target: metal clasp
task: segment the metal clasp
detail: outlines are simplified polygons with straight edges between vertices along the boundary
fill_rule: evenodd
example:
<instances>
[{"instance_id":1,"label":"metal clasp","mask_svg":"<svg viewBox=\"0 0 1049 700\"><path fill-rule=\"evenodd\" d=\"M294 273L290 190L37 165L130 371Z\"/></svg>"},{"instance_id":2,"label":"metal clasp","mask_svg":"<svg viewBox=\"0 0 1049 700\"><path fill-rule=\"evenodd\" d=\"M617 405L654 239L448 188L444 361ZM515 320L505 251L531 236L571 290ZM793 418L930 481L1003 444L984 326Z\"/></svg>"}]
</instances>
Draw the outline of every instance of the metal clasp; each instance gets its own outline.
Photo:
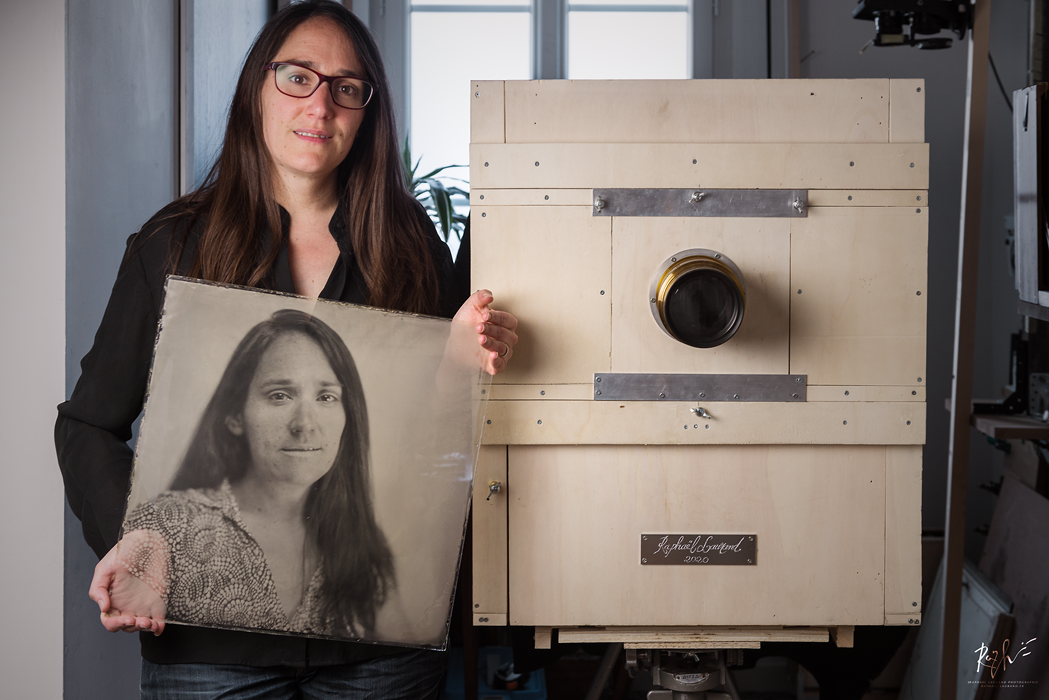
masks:
<instances>
[{"instance_id":1,"label":"metal clasp","mask_svg":"<svg viewBox=\"0 0 1049 700\"><path fill-rule=\"evenodd\" d=\"M490 500L493 495L500 491L502 483L498 481L491 481L489 487L489 494L485 501Z\"/></svg>"},{"instance_id":2,"label":"metal clasp","mask_svg":"<svg viewBox=\"0 0 1049 700\"><path fill-rule=\"evenodd\" d=\"M692 413L700 417L708 419L712 418L711 414L702 407L696 407L691 409Z\"/></svg>"},{"instance_id":3,"label":"metal clasp","mask_svg":"<svg viewBox=\"0 0 1049 700\"><path fill-rule=\"evenodd\" d=\"M698 203L706 196L705 192L696 191L692 193L689 201L693 203Z\"/></svg>"}]
</instances>

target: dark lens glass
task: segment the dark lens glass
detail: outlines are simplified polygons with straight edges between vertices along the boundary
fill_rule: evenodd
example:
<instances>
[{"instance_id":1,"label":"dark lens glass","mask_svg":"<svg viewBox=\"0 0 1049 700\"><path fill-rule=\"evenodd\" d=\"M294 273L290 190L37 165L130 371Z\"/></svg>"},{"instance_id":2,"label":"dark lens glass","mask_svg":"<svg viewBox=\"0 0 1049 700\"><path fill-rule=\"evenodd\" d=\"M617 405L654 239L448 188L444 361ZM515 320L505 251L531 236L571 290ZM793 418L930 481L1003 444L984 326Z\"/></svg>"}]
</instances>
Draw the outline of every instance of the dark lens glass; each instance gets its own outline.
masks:
<instances>
[{"instance_id":1,"label":"dark lens glass","mask_svg":"<svg viewBox=\"0 0 1049 700\"><path fill-rule=\"evenodd\" d=\"M682 342L694 347L704 348L719 345L729 338L742 321L743 299L736 284L725 274L717 270L701 269L686 273L673 284L664 304L664 313L668 329Z\"/></svg>"}]
</instances>

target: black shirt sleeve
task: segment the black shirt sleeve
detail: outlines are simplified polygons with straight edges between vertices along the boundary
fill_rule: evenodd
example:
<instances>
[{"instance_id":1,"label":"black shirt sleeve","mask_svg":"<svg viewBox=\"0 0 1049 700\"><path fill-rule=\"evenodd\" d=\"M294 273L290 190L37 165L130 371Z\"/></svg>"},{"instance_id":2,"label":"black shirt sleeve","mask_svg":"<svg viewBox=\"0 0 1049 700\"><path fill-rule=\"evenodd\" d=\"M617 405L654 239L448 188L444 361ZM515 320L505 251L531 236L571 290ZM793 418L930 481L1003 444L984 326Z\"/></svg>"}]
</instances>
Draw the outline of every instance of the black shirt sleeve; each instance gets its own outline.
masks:
<instances>
[{"instance_id":1,"label":"black shirt sleeve","mask_svg":"<svg viewBox=\"0 0 1049 700\"><path fill-rule=\"evenodd\" d=\"M133 454L127 442L132 437L132 425L142 410L156 335L168 252L166 236L145 230L131 237L106 309L91 349L81 362L81 375L69 400L59 406L55 432L57 455L71 509L81 521L86 541L100 558L116 544L127 495Z\"/></svg>"}]
</instances>

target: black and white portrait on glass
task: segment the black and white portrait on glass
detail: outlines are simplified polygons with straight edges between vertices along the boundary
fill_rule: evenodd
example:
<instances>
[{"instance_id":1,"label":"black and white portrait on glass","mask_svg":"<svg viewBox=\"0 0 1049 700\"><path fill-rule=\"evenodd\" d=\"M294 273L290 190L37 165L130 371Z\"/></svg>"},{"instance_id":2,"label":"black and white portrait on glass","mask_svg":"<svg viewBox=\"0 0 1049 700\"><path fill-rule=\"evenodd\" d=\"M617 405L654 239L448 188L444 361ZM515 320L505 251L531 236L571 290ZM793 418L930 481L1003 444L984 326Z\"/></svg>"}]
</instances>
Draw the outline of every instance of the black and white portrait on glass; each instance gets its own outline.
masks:
<instances>
[{"instance_id":1,"label":"black and white portrait on glass","mask_svg":"<svg viewBox=\"0 0 1049 700\"><path fill-rule=\"evenodd\" d=\"M125 520L120 560L128 572L123 594L136 610L177 623L435 647L445 645L471 481L478 374L465 364L448 374L449 321L173 279L169 281Z\"/></svg>"}]
</instances>

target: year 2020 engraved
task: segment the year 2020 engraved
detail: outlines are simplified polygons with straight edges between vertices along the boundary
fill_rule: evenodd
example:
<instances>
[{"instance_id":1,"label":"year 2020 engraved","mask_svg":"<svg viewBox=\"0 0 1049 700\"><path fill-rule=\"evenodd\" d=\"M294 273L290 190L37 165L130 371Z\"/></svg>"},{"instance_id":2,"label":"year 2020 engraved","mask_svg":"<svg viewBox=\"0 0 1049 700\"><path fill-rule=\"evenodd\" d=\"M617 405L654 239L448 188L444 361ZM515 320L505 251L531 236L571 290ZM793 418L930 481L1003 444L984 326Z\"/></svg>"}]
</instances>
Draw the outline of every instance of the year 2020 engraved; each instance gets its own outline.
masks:
<instances>
[{"instance_id":1,"label":"year 2020 engraved","mask_svg":"<svg viewBox=\"0 0 1049 700\"><path fill-rule=\"evenodd\" d=\"M641 538L641 565L755 565L757 560L756 553L757 535L693 534L643 534Z\"/></svg>"}]
</instances>

